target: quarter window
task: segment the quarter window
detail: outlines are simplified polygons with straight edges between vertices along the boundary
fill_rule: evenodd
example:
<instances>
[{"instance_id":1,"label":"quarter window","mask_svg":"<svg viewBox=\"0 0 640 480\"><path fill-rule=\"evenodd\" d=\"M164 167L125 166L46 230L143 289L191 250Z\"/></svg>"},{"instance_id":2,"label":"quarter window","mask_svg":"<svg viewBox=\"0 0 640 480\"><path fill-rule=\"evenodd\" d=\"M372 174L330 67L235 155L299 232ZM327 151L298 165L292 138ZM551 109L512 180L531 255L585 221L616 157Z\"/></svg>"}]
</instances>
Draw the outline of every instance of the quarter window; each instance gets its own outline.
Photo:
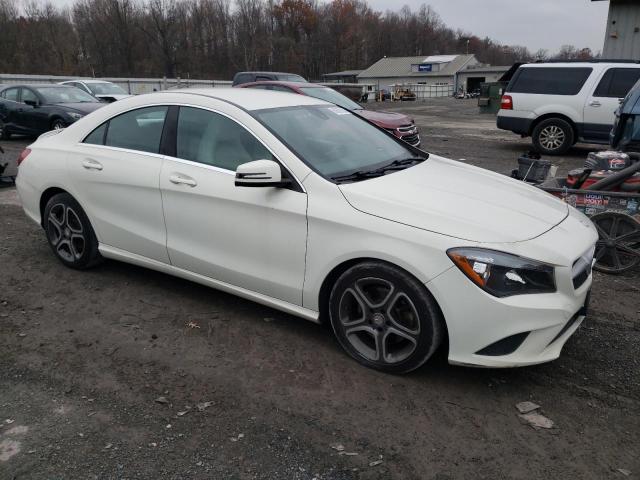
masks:
<instances>
[{"instance_id":1,"label":"quarter window","mask_svg":"<svg viewBox=\"0 0 640 480\"><path fill-rule=\"evenodd\" d=\"M91 133L86 137L83 143L98 145L104 145L104 140L105 134L107 127L108 122L103 124L97 128Z\"/></svg>"},{"instance_id":2,"label":"quarter window","mask_svg":"<svg viewBox=\"0 0 640 480\"><path fill-rule=\"evenodd\" d=\"M561 95L577 95L592 72L592 68L584 67L560 67L556 68L542 67L521 67L517 71L514 77L507 87L506 92L536 94Z\"/></svg>"},{"instance_id":3,"label":"quarter window","mask_svg":"<svg viewBox=\"0 0 640 480\"><path fill-rule=\"evenodd\" d=\"M640 80L640 68L612 68L607 71L598 85L594 93L594 97L624 98L637 81Z\"/></svg>"},{"instance_id":4,"label":"quarter window","mask_svg":"<svg viewBox=\"0 0 640 480\"><path fill-rule=\"evenodd\" d=\"M177 130L177 157L233 171L241 164L260 159L274 159L270 152L249 132L237 123L222 115L205 110L189 107L180 107Z\"/></svg>"},{"instance_id":5,"label":"quarter window","mask_svg":"<svg viewBox=\"0 0 640 480\"><path fill-rule=\"evenodd\" d=\"M139 109L125 113L114 118L109 121L105 145L109 146L142 151L152 153L159 153L161 138L168 107L160 106L162 107L149 107Z\"/></svg>"}]
</instances>

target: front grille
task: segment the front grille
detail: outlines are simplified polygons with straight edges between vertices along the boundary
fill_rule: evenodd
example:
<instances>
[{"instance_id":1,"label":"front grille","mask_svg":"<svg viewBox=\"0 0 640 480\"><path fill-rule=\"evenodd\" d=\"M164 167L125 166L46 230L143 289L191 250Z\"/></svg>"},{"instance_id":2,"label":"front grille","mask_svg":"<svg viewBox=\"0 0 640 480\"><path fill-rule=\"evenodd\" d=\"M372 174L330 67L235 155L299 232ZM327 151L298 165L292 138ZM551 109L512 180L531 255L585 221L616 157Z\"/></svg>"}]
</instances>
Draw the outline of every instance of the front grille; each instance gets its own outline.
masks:
<instances>
[{"instance_id":1,"label":"front grille","mask_svg":"<svg viewBox=\"0 0 640 480\"><path fill-rule=\"evenodd\" d=\"M400 138L402 139L402 140L414 146L420 143L420 138L418 134L417 133L413 135L408 135Z\"/></svg>"},{"instance_id":2,"label":"front grille","mask_svg":"<svg viewBox=\"0 0 640 480\"><path fill-rule=\"evenodd\" d=\"M574 289L577 289L584 284L591 274L595 247L593 247L584 254L573 263L572 270L572 278Z\"/></svg>"},{"instance_id":3,"label":"front grille","mask_svg":"<svg viewBox=\"0 0 640 480\"><path fill-rule=\"evenodd\" d=\"M415 131L416 129L415 125L404 125L406 126L402 126L397 129L400 133L410 133Z\"/></svg>"}]
</instances>

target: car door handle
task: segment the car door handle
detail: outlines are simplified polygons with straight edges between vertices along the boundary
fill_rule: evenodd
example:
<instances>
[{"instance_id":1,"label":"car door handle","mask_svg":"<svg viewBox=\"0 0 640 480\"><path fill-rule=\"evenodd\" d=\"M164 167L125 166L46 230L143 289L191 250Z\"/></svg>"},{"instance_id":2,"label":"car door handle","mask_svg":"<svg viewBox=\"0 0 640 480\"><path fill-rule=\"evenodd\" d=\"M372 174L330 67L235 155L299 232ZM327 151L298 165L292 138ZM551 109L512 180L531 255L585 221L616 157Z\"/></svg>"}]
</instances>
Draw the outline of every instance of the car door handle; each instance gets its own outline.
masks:
<instances>
[{"instance_id":1,"label":"car door handle","mask_svg":"<svg viewBox=\"0 0 640 480\"><path fill-rule=\"evenodd\" d=\"M187 186L193 187L197 186L197 181L194 179L190 177L184 175L178 174L173 174L168 178L171 183L179 185L180 184L189 185Z\"/></svg>"},{"instance_id":2,"label":"car door handle","mask_svg":"<svg viewBox=\"0 0 640 480\"><path fill-rule=\"evenodd\" d=\"M87 159L83 160L82 165L85 169L92 170L102 170L103 168L102 164L92 159Z\"/></svg>"},{"instance_id":3,"label":"car door handle","mask_svg":"<svg viewBox=\"0 0 640 480\"><path fill-rule=\"evenodd\" d=\"M590 102L589 101L589 106L596 107L600 107L601 105L601 103L599 101L595 100Z\"/></svg>"}]
</instances>

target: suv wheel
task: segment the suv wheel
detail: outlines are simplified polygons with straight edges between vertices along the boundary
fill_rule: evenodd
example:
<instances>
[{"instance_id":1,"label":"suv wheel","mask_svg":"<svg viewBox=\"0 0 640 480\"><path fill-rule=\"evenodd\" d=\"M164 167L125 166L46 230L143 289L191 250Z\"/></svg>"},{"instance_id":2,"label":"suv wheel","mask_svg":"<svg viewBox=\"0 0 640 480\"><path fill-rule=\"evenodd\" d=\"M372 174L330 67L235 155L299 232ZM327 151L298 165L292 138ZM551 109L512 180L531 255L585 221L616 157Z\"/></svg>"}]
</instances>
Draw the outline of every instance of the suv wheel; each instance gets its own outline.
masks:
<instances>
[{"instance_id":1,"label":"suv wheel","mask_svg":"<svg viewBox=\"0 0 640 480\"><path fill-rule=\"evenodd\" d=\"M98 250L98 242L93 229L85 213L75 199L67 193L61 193L53 196L46 205L44 213L44 225L47 238L54 253L63 264L69 267L77 269L86 269L100 262L102 258Z\"/></svg>"},{"instance_id":2,"label":"suv wheel","mask_svg":"<svg viewBox=\"0 0 640 480\"><path fill-rule=\"evenodd\" d=\"M552 118L541 121L534 129L532 135L533 144L537 151L543 154L554 155L560 155L566 153L574 143L575 135L572 127L567 121L557 118Z\"/></svg>"},{"instance_id":3,"label":"suv wheel","mask_svg":"<svg viewBox=\"0 0 640 480\"><path fill-rule=\"evenodd\" d=\"M419 367L427 361L440 345L444 332L442 316L434 300L421 283L400 269L381 262L365 262L350 268L339 277L330 294L329 307L331 325L339 342L349 355L365 366L390 373L406 373Z\"/></svg>"}]
</instances>

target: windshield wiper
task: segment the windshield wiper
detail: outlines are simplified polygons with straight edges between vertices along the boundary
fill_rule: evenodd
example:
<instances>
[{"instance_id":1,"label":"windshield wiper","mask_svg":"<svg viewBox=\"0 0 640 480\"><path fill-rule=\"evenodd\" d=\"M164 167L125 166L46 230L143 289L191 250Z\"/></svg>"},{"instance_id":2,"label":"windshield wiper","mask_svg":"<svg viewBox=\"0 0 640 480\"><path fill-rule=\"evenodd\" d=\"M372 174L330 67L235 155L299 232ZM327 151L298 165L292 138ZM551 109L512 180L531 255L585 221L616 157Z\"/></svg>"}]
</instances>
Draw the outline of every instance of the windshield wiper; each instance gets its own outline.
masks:
<instances>
[{"instance_id":1,"label":"windshield wiper","mask_svg":"<svg viewBox=\"0 0 640 480\"><path fill-rule=\"evenodd\" d=\"M357 171L346 175L330 177L334 180L338 182L351 181L355 181L382 176L389 171L393 171L402 170L413 164L427 160L422 157L412 157L410 158L395 160L385 166L369 171Z\"/></svg>"}]
</instances>

